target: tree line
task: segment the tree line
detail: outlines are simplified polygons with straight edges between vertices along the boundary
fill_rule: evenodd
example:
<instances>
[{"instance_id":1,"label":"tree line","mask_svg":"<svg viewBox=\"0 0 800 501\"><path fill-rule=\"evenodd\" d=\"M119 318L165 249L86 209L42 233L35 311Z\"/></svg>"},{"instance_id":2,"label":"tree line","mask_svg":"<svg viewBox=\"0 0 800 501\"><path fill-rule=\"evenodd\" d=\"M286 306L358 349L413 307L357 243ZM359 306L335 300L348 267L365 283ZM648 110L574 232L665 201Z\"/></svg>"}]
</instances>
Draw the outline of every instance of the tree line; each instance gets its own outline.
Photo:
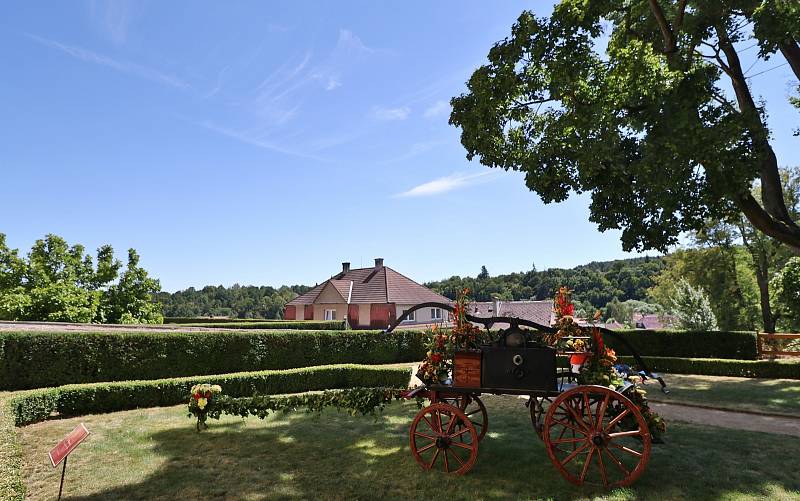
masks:
<instances>
[{"instance_id":1,"label":"tree line","mask_svg":"<svg viewBox=\"0 0 800 501\"><path fill-rule=\"evenodd\" d=\"M70 246L62 237L50 234L36 241L27 255L21 256L18 249L10 249L6 243L6 235L0 232L0 320L23 320L91 323L162 323L161 306L153 301L153 295L160 290L159 281L150 277L145 269L139 266L139 256L135 249L129 249L126 268L115 256L113 248L108 245L101 246L93 258L80 243Z\"/></svg>"},{"instance_id":2,"label":"tree line","mask_svg":"<svg viewBox=\"0 0 800 501\"><path fill-rule=\"evenodd\" d=\"M198 317L221 316L240 318L254 318L277 319L282 318L284 305L295 297L308 291L311 287L302 285L282 286L277 288L269 286L242 286L237 283L230 287L218 286L207 286L200 289L190 288L173 293L161 292L155 297L162 303L164 316L171 317Z\"/></svg>"}]
</instances>

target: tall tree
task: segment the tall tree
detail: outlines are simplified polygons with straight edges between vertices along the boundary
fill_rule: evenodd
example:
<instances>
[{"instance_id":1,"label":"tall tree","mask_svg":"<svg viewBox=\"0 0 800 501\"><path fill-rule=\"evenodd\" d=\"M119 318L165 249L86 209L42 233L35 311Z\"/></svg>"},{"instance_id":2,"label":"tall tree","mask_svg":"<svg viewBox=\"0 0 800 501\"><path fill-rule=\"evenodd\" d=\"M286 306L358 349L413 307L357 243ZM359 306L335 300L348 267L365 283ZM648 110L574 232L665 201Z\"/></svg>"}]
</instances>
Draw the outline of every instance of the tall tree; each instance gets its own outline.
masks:
<instances>
[{"instance_id":1,"label":"tall tree","mask_svg":"<svg viewBox=\"0 0 800 501\"><path fill-rule=\"evenodd\" d=\"M450 123L462 129L461 140L470 159L476 156L487 166L524 172L526 185L546 202L564 201L571 191L592 193L591 217L601 230L621 228L624 249L668 249L683 232L700 230L708 218L721 219L742 212L754 228L800 252L800 227L787 208L776 157L770 142L769 126L763 106L755 101L740 55L743 45L759 45L758 58L762 61L779 54L800 79L800 2L783 0L744 0L711 2L704 0L656 0L610 1L561 0L549 18L538 18L526 11L516 20L510 37L497 43L489 52L489 63L476 70L468 82L468 92L453 99ZM749 190L754 179L760 180L760 202ZM605 25L610 26L609 38L603 38Z\"/></svg>"},{"instance_id":2,"label":"tall tree","mask_svg":"<svg viewBox=\"0 0 800 501\"><path fill-rule=\"evenodd\" d=\"M777 314L782 327L787 330L795 331L800 330L800 257L792 257L783 268L774 278L772 282Z\"/></svg>"},{"instance_id":3,"label":"tall tree","mask_svg":"<svg viewBox=\"0 0 800 501\"><path fill-rule=\"evenodd\" d=\"M485 280L489 278L490 276L488 271L485 265L481 266L481 270L477 277L480 280Z\"/></svg>"},{"instance_id":4,"label":"tall tree","mask_svg":"<svg viewBox=\"0 0 800 501\"><path fill-rule=\"evenodd\" d=\"M688 281L682 279L674 284L671 300L672 306L671 310L678 317L678 326L683 329L692 330L709 331L718 330L717 322L707 296L702 288L693 287Z\"/></svg>"}]
</instances>

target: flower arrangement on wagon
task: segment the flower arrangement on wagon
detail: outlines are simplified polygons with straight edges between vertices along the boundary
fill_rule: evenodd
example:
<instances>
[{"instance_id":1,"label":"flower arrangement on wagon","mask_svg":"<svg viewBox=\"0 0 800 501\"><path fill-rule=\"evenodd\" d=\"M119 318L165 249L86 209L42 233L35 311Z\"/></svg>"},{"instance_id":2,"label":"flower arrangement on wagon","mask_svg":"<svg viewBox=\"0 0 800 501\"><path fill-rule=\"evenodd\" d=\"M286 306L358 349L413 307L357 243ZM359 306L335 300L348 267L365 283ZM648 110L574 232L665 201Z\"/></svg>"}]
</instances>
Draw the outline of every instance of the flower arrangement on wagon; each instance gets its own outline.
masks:
<instances>
[{"instance_id":1,"label":"flower arrangement on wagon","mask_svg":"<svg viewBox=\"0 0 800 501\"><path fill-rule=\"evenodd\" d=\"M594 325L601 317L600 310L595 314L589 327L581 327L574 317L574 306L571 301L571 291L565 287L560 287L554 302L557 332L545 336L545 341L552 346L556 346L564 337L589 337L592 342L593 351L589 351L589 344L582 339L568 339L563 346L571 352L570 363L572 372L577 374L577 382L582 385L595 385L607 387L616 391L629 383L630 385L625 394L639 409L647 423L654 441L660 442L666 430L666 424L663 418L649 408L646 397L646 391L643 387L644 378L633 371L629 366L617 363L617 357L614 350L606 346L599 328Z\"/></svg>"},{"instance_id":2,"label":"flower arrangement on wagon","mask_svg":"<svg viewBox=\"0 0 800 501\"><path fill-rule=\"evenodd\" d=\"M469 300L470 288L464 288L457 295L453 313L453 326L448 330L435 325L426 333L427 349L426 358L420 366L417 375L424 383L436 383L443 382L450 378L452 371L455 352L477 350L486 340L485 332L479 327L471 323L466 317Z\"/></svg>"}]
</instances>

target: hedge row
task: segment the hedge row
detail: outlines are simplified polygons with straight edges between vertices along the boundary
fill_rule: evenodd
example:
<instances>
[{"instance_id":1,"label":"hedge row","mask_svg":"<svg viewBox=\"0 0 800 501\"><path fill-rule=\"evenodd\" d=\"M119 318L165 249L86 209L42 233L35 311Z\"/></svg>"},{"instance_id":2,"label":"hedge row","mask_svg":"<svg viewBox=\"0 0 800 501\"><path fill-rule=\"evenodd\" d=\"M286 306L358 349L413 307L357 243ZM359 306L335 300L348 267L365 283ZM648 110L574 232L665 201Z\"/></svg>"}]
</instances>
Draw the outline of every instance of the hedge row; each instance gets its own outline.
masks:
<instances>
[{"instance_id":1,"label":"hedge row","mask_svg":"<svg viewBox=\"0 0 800 501\"><path fill-rule=\"evenodd\" d=\"M721 331L708 332L704 331L644 330L625 330L618 332L643 356L733 359L744 360L756 360L758 355L756 341L756 336L755 332ZM606 343L621 355L631 355L630 351L617 340L610 336L605 335Z\"/></svg>"},{"instance_id":2,"label":"hedge row","mask_svg":"<svg viewBox=\"0 0 800 501\"><path fill-rule=\"evenodd\" d=\"M329 330L338 331L345 330L345 324L341 321L243 321L241 322L232 322L218 323L212 322L182 323L181 325L187 327L212 327L230 329L249 329L272 330L291 330L295 329L310 330Z\"/></svg>"},{"instance_id":3,"label":"hedge row","mask_svg":"<svg viewBox=\"0 0 800 501\"><path fill-rule=\"evenodd\" d=\"M274 395L318 390L360 387L386 387L399 388L406 387L410 376L409 369L390 368L358 365L331 365L278 371L264 371L153 380L73 385L27 391L8 399L7 405L16 426L22 426L45 420L55 412L63 416L76 416L142 408L176 405L187 402L191 386L199 383L220 384L226 396L243 397L258 394Z\"/></svg>"},{"instance_id":4,"label":"hedge row","mask_svg":"<svg viewBox=\"0 0 800 501\"><path fill-rule=\"evenodd\" d=\"M66 384L168 378L195 375L216 374L346 363L381 364L421 360L425 353L421 333L410 331L387 334L380 331L298 331L186 332L165 333L141 332L0 332L0 390L12 390L59 386Z\"/></svg>"},{"instance_id":5,"label":"hedge row","mask_svg":"<svg viewBox=\"0 0 800 501\"><path fill-rule=\"evenodd\" d=\"M25 488L22 479L22 452L14 426L14 417L6 403L0 399L0 499L14 501L24 501Z\"/></svg>"},{"instance_id":6,"label":"hedge row","mask_svg":"<svg viewBox=\"0 0 800 501\"><path fill-rule=\"evenodd\" d=\"M276 325L300 325L308 327L295 327L300 328L323 330L340 330L344 329L345 325L344 321L300 320L267 319L247 318L219 318L197 317L164 317L164 324L187 324L210 325L216 325L225 324L226 328L230 324L239 324L256 323ZM275 328L283 328L281 327L272 327Z\"/></svg>"},{"instance_id":7,"label":"hedge row","mask_svg":"<svg viewBox=\"0 0 800 501\"><path fill-rule=\"evenodd\" d=\"M800 362L781 362L761 360L740 360L705 358L651 357L642 357L652 372L660 373L691 374L702 375L759 378L780 379L800 379ZM622 356L619 361L635 366L633 357ZM669 384L668 377L665 382Z\"/></svg>"}]
</instances>

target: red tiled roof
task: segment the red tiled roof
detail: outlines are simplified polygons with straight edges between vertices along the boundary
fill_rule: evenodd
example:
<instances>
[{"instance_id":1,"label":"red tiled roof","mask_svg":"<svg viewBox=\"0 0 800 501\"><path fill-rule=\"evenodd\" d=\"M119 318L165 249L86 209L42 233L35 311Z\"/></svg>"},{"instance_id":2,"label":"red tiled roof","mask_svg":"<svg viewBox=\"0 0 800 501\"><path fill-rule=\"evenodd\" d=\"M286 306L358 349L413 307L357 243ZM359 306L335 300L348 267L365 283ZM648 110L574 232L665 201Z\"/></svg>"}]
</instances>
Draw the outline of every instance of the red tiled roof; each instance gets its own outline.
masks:
<instances>
[{"instance_id":1,"label":"red tiled roof","mask_svg":"<svg viewBox=\"0 0 800 501\"><path fill-rule=\"evenodd\" d=\"M482 317L502 316L529 320L547 326L551 325L553 318L553 302L549 300L543 301L500 301L499 313L494 312L494 302L478 302L470 304L470 313L475 316ZM502 327L499 323L496 327Z\"/></svg>"},{"instance_id":2,"label":"red tiled roof","mask_svg":"<svg viewBox=\"0 0 800 501\"><path fill-rule=\"evenodd\" d=\"M351 304L393 303L407 305L413 305L428 302L436 302L451 303L449 299L434 292L386 266L355 269L339 274L286 304L292 305L313 304L327 283L331 283L347 302L349 294ZM349 293L352 281L352 294Z\"/></svg>"},{"instance_id":3,"label":"red tiled roof","mask_svg":"<svg viewBox=\"0 0 800 501\"><path fill-rule=\"evenodd\" d=\"M638 313L634 313L632 319L633 322L636 328L641 329L661 329L673 327L677 322L676 317L672 315L644 314Z\"/></svg>"}]
</instances>

